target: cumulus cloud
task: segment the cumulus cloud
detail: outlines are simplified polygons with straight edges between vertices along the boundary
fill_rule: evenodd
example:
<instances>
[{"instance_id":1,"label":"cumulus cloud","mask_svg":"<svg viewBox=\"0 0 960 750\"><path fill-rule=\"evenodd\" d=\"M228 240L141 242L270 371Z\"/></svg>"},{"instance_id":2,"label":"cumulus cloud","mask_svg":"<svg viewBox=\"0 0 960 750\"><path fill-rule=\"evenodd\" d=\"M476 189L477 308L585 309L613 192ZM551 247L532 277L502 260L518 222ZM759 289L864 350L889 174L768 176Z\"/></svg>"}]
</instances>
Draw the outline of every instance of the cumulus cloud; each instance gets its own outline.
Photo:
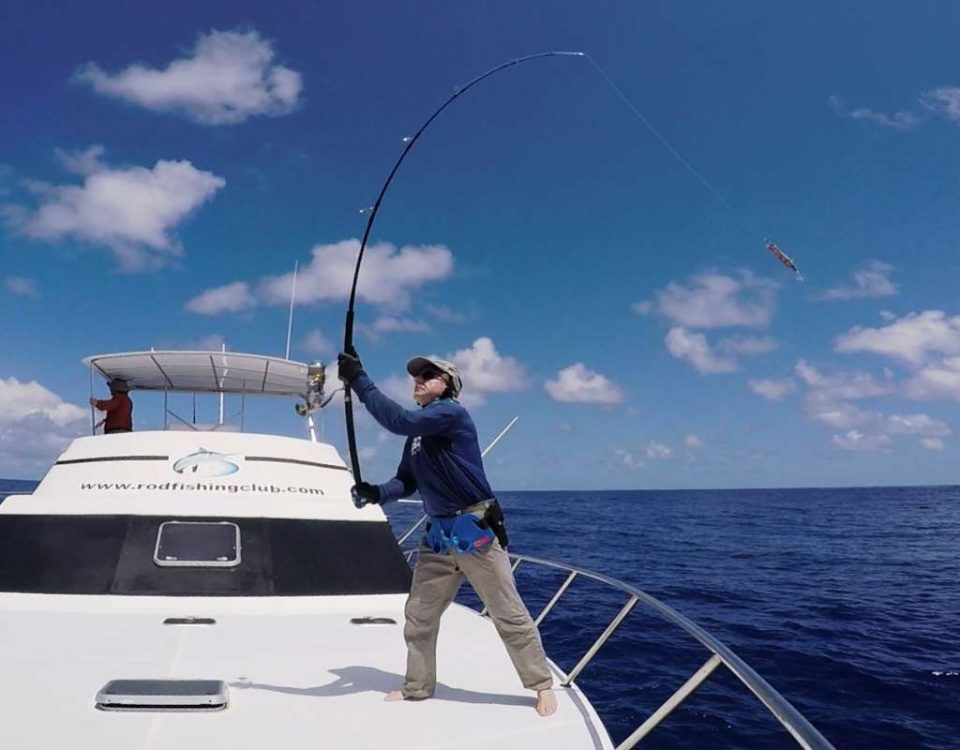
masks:
<instances>
[{"instance_id":1,"label":"cumulus cloud","mask_svg":"<svg viewBox=\"0 0 960 750\"><path fill-rule=\"evenodd\" d=\"M576 363L571 366L559 371L554 379L546 382L544 388L555 401L567 403L583 403L606 404L619 403L624 397L620 388L606 377L601 374L589 369L583 363Z\"/></svg>"},{"instance_id":2,"label":"cumulus cloud","mask_svg":"<svg viewBox=\"0 0 960 750\"><path fill-rule=\"evenodd\" d=\"M770 401L778 401L795 392L797 388L796 382L790 377L776 380L772 379L752 379L748 380L748 387L756 394Z\"/></svg>"},{"instance_id":3,"label":"cumulus cloud","mask_svg":"<svg viewBox=\"0 0 960 750\"><path fill-rule=\"evenodd\" d=\"M885 425L886 431L892 434L915 435L938 438L949 436L952 432L950 428L945 422L932 418L925 414L909 414L905 415L893 414L888 417Z\"/></svg>"},{"instance_id":4,"label":"cumulus cloud","mask_svg":"<svg viewBox=\"0 0 960 750\"><path fill-rule=\"evenodd\" d=\"M518 391L526 387L528 378L525 367L512 357L500 355L490 337L482 337L475 340L470 347L450 354L445 358L456 364L461 371L464 383L464 390L485 394Z\"/></svg>"},{"instance_id":5,"label":"cumulus cloud","mask_svg":"<svg viewBox=\"0 0 960 750\"><path fill-rule=\"evenodd\" d=\"M256 115L275 116L288 114L296 108L302 88L301 74L275 62L276 55L272 45L255 31L214 31L201 36L188 54L159 69L138 63L111 75L92 62L78 69L74 75L77 81L91 86L97 93L116 98L152 111L177 113L204 125L236 124Z\"/></svg>"},{"instance_id":6,"label":"cumulus cloud","mask_svg":"<svg viewBox=\"0 0 960 750\"><path fill-rule=\"evenodd\" d=\"M38 298L38 293L35 281L28 278L11 276L4 279L4 288L11 294L18 296L22 296L34 299Z\"/></svg>"},{"instance_id":7,"label":"cumulus cloud","mask_svg":"<svg viewBox=\"0 0 960 750\"><path fill-rule=\"evenodd\" d=\"M226 184L222 177L195 168L189 161L158 160L152 168L137 166L111 168L101 162L102 149L96 147L72 156L61 152L61 160L73 171L83 176L83 185L51 185L32 181L27 185L37 198L37 207L14 206L7 216L15 229L33 239L53 242L68 238L110 248L125 271L137 271L158 267L168 259L183 254L182 246L172 233L186 219Z\"/></svg>"},{"instance_id":8,"label":"cumulus cloud","mask_svg":"<svg viewBox=\"0 0 960 750\"><path fill-rule=\"evenodd\" d=\"M939 438L925 438L921 440L921 445L925 448L929 450L941 451L944 450L945 445L943 440Z\"/></svg>"},{"instance_id":9,"label":"cumulus cloud","mask_svg":"<svg viewBox=\"0 0 960 750\"><path fill-rule=\"evenodd\" d=\"M769 337L738 336L722 339L718 343L718 349L731 354L747 356L753 356L768 353L777 349L778 343L773 339Z\"/></svg>"},{"instance_id":10,"label":"cumulus cloud","mask_svg":"<svg viewBox=\"0 0 960 750\"><path fill-rule=\"evenodd\" d=\"M890 384L878 383L871 374L859 371L838 371L828 375L824 374L804 360L799 360L795 367L795 374L813 390L825 398L843 400L854 400L889 394L891 390Z\"/></svg>"},{"instance_id":11,"label":"cumulus cloud","mask_svg":"<svg viewBox=\"0 0 960 750\"><path fill-rule=\"evenodd\" d=\"M673 457L675 451L666 445L655 440L649 440L645 448L645 454L648 460L667 460Z\"/></svg>"},{"instance_id":12,"label":"cumulus cloud","mask_svg":"<svg viewBox=\"0 0 960 750\"><path fill-rule=\"evenodd\" d=\"M645 467L645 463L641 458L631 451L620 448L614 448L613 453L622 465L631 469L639 469Z\"/></svg>"},{"instance_id":13,"label":"cumulus cloud","mask_svg":"<svg viewBox=\"0 0 960 750\"><path fill-rule=\"evenodd\" d=\"M759 277L744 270L737 278L721 274L703 274L692 277L686 285L672 282L664 289L656 293L655 301L641 302L634 306L634 310L642 314L656 312L676 326L692 329L711 329L727 327L766 327L770 322L775 308L777 284L771 280Z\"/></svg>"},{"instance_id":14,"label":"cumulus cloud","mask_svg":"<svg viewBox=\"0 0 960 750\"><path fill-rule=\"evenodd\" d=\"M235 312L249 309L257 306L257 301L246 282L236 282L205 291L187 302L186 309L197 314L212 315L224 312Z\"/></svg>"},{"instance_id":15,"label":"cumulus cloud","mask_svg":"<svg viewBox=\"0 0 960 750\"><path fill-rule=\"evenodd\" d=\"M960 123L960 87L946 86L929 90L923 93L920 98L922 104L931 111L954 122Z\"/></svg>"},{"instance_id":16,"label":"cumulus cloud","mask_svg":"<svg viewBox=\"0 0 960 750\"><path fill-rule=\"evenodd\" d=\"M682 327L675 327L670 330L665 339L666 347L670 354L679 359L686 360L692 364L698 371L704 374L731 372L737 369L736 363L733 359L717 355L712 349L706 337L702 334L690 331Z\"/></svg>"},{"instance_id":17,"label":"cumulus cloud","mask_svg":"<svg viewBox=\"0 0 960 750\"><path fill-rule=\"evenodd\" d=\"M898 287L888 278L893 270L893 265L879 261L871 260L864 267L854 272L852 282L828 289L816 298L830 301L841 300L876 298L894 296L898 294Z\"/></svg>"},{"instance_id":18,"label":"cumulus cloud","mask_svg":"<svg viewBox=\"0 0 960 750\"><path fill-rule=\"evenodd\" d=\"M925 366L914 373L905 386L905 392L909 397L919 399L948 399L960 401L960 356L945 357L938 361Z\"/></svg>"},{"instance_id":19,"label":"cumulus cloud","mask_svg":"<svg viewBox=\"0 0 960 750\"><path fill-rule=\"evenodd\" d=\"M834 350L842 353L869 352L894 358L918 367L933 355L960 355L960 316L947 317L941 310L929 310L921 313L911 313L880 328L855 327L835 339Z\"/></svg>"},{"instance_id":20,"label":"cumulus cloud","mask_svg":"<svg viewBox=\"0 0 960 750\"><path fill-rule=\"evenodd\" d=\"M336 350L334 344L318 329L311 330L301 343L301 347L307 354L314 355L330 355L334 354Z\"/></svg>"},{"instance_id":21,"label":"cumulus cloud","mask_svg":"<svg viewBox=\"0 0 960 750\"><path fill-rule=\"evenodd\" d=\"M89 411L65 401L36 381L22 382L12 376L6 379L0 378L0 454L9 460L11 469L23 463L42 465L49 463L64 449L69 441L80 434L89 424Z\"/></svg>"},{"instance_id":22,"label":"cumulus cloud","mask_svg":"<svg viewBox=\"0 0 960 750\"><path fill-rule=\"evenodd\" d=\"M378 316L371 324L361 324L358 328L364 332L370 339L379 339L383 334L400 333L430 332L431 328L425 321L409 318L387 315Z\"/></svg>"},{"instance_id":23,"label":"cumulus cloud","mask_svg":"<svg viewBox=\"0 0 960 750\"><path fill-rule=\"evenodd\" d=\"M389 243L377 243L366 248L357 289L357 298L392 312L405 310L409 305L412 293L426 284L448 278L454 269L452 252L443 245L405 246L398 248ZM360 244L356 238L335 243L314 246L310 263L298 272L295 300L297 304L318 304L345 301L349 295ZM188 310L204 314L239 311L262 305L288 305L293 281L293 272L281 275L264 277L259 282L237 282L205 291L186 304ZM418 329L422 323L393 315L388 315L373 324L372 330L383 332Z\"/></svg>"},{"instance_id":24,"label":"cumulus cloud","mask_svg":"<svg viewBox=\"0 0 960 750\"><path fill-rule=\"evenodd\" d=\"M685 447L692 450L702 448L703 446L703 442L701 438L694 434L686 434L683 439L683 443Z\"/></svg>"},{"instance_id":25,"label":"cumulus cloud","mask_svg":"<svg viewBox=\"0 0 960 750\"><path fill-rule=\"evenodd\" d=\"M830 96L829 100L831 107L840 114L855 119L868 121L889 128L902 131L909 130L921 124L924 120L914 113L906 110L898 111L892 114L886 114L867 108L848 109L844 104L841 98L836 96Z\"/></svg>"},{"instance_id":26,"label":"cumulus cloud","mask_svg":"<svg viewBox=\"0 0 960 750\"><path fill-rule=\"evenodd\" d=\"M832 440L833 444L842 449L850 451L876 452L889 450L891 439L886 434L868 434L862 433L856 430L851 430L842 435L833 435Z\"/></svg>"}]
</instances>

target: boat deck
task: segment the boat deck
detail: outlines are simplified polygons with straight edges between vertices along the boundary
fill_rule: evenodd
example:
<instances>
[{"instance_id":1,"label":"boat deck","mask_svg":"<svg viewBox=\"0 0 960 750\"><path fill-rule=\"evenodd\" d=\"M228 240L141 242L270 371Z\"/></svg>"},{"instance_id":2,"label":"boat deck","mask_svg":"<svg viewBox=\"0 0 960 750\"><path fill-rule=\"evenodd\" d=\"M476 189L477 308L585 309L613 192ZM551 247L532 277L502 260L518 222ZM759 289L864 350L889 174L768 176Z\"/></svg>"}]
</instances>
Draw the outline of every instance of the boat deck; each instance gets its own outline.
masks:
<instances>
[{"instance_id":1,"label":"boat deck","mask_svg":"<svg viewBox=\"0 0 960 750\"><path fill-rule=\"evenodd\" d=\"M20 749L63 747L78 737L95 738L97 748L295 748L490 748L612 748L603 726L577 688L557 689L559 710L552 718L535 713L533 693L523 689L490 621L457 604L445 614L438 647L439 683L434 699L418 702L383 702L383 694L401 685L405 655L402 633L404 596L223 600L134 597L87 597L2 594L0 598L0 662L5 666L0 698L4 713L0 736ZM114 712L95 709L95 695L109 680L125 678L221 679L229 685L229 707L217 712ZM163 625L165 617L213 617L215 625ZM396 625L354 625L351 617L391 617Z\"/></svg>"}]
</instances>

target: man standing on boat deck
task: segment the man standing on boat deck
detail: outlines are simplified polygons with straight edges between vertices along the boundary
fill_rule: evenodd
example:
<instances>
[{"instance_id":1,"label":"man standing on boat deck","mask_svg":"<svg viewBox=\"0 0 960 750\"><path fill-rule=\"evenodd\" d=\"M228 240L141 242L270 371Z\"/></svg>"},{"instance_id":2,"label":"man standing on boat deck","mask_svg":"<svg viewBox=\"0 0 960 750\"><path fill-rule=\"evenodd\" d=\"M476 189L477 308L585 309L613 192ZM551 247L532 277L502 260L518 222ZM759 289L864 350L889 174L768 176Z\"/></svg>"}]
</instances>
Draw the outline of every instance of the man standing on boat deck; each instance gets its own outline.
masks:
<instances>
[{"instance_id":1,"label":"man standing on boat deck","mask_svg":"<svg viewBox=\"0 0 960 750\"><path fill-rule=\"evenodd\" d=\"M99 423L104 425L104 434L127 432L132 432L132 415L133 405L131 400L127 394L129 390L128 384L124 380L113 379L108 384L111 394L111 398L107 400L98 400L92 397L90 399L90 404L98 410L106 412L104 419Z\"/></svg>"},{"instance_id":2,"label":"man standing on boat deck","mask_svg":"<svg viewBox=\"0 0 960 750\"><path fill-rule=\"evenodd\" d=\"M356 506L385 503L418 491L430 520L428 535L421 544L406 607L404 635L408 649L406 678L403 687L386 695L388 701L430 698L436 687L436 645L441 615L453 600L465 576L488 610L524 686L537 692L536 710L543 716L552 715L557 707L552 678L537 628L519 596L507 555L488 523L500 511L484 473L476 429L467 411L456 399L463 387L458 367L437 357L415 357L407 363L407 372L414 377L414 399L421 408L408 411L382 393L363 370L359 358L343 353L338 356L339 377L351 388L377 422L389 432L407 437L396 476L380 486L363 482L352 488Z\"/></svg>"}]
</instances>

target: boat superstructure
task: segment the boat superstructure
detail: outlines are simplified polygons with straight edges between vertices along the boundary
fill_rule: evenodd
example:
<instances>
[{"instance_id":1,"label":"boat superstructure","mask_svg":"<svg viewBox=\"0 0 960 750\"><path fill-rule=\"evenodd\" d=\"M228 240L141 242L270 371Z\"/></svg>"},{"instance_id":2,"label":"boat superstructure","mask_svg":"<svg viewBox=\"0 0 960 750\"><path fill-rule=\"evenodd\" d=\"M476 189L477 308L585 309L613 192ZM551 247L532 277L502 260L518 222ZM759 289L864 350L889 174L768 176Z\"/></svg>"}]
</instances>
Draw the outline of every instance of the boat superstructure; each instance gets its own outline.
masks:
<instances>
[{"instance_id":1,"label":"boat superstructure","mask_svg":"<svg viewBox=\"0 0 960 750\"><path fill-rule=\"evenodd\" d=\"M89 358L86 362L108 379L123 378L133 391L259 394L295 398L311 439L231 431L221 422L204 431L182 419L164 420L167 429L77 438L61 455L32 495L10 496L0 506L0 704L5 707L0 740L16 748L199 748L203 747L444 748L615 748L600 718L574 680L637 603L648 605L691 634L711 652L705 664L662 709L617 748L631 748L721 663L731 669L780 720L803 747L830 748L829 743L724 645L654 598L613 579L563 565L569 577L537 619L548 617L576 576L591 576L622 589L629 600L569 675L554 665L560 710L548 719L536 715L532 693L523 690L490 620L458 603L445 614L438 649L440 681L434 700L385 704L383 694L399 686L404 675L403 612L411 567L378 505L356 510L349 497L353 476L334 447L316 440L310 416L325 402L323 367L266 357L220 352L142 352ZM558 564L514 556L517 564Z\"/></svg>"}]
</instances>

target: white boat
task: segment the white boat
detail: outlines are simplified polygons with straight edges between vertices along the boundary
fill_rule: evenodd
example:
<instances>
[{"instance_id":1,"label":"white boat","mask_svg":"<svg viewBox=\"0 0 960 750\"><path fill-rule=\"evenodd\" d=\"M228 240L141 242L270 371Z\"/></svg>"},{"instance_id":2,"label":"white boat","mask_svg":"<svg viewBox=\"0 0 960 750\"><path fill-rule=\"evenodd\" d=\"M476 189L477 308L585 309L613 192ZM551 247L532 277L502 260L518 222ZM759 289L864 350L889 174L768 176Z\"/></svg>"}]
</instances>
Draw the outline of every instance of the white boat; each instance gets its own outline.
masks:
<instances>
[{"instance_id":1,"label":"white boat","mask_svg":"<svg viewBox=\"0 0 960 750\"><path fill-rule=\"evenodd\" d=\"M830 744L771 687L717 640L656 599L615 579L557 563L514 556L517 564L541 564L565 569L569 576L537 620L548 616L577 576L593 577L626 592L625 607L568 675L554 664L559 710L552 718L536 715L533 694L523 689L490 620L458 603L445 613L438 651L440 682L433 700L385 703L384 694L402 684L404 670L403 609L410 578L409 564L379 506L356 509L350 500L351 473L334 447L316 440L311 415L324 401L322 368L283 359L225 352L141 352L90 357L84 362L108 379L125 379L132 390L163 391L166 429L76 438L31 495L9 496L0 506L0 739L7 748L151 749L160 748L398 748L611 749L615 747L593 706L574 680L637 603L646 604L701 642L707 650L706 664L617 749L633 747L720 665L730 668L805 748L831 748ZM165 395L176 392L294 397L310 428L305 439L233 431L221 422L202 430L186 420L169 421Z\"/></svg>"}]
</instances>

